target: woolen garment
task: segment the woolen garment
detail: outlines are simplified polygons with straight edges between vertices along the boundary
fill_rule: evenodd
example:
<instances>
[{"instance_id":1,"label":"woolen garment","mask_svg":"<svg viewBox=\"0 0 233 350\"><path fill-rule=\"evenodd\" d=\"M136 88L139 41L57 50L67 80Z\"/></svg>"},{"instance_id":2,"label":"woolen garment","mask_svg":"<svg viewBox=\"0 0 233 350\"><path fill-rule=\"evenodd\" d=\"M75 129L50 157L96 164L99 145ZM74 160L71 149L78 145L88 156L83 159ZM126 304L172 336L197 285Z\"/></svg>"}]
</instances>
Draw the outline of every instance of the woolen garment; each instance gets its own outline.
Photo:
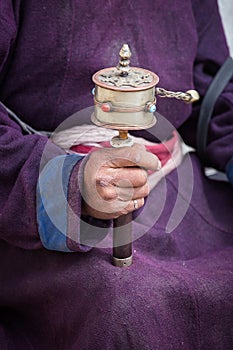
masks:
<instances>
[{"instance_id":1,"label":"woolen garment","mask_svg":"<svg viewBox=\"0 0 233 350\"><path fill-rule=\"evenodd\" d=\"M195 153L186 156L182 164L158 184L149 195L145 207L135 215L134 230L134 264L125 270L111 265L111 249L100 244L107 238L110 223L88 217L76 220L65 206L61 217L69 235L63 239L46 213L45 202L54 213L61 209L60 192L56 192L59 176L62 180L62 189L75 213L81 216L81 199L79 181L85 162L79 155L71 157L44 136L25 134L1 104L0 109L0 252L1 259L0 278L0 350L20 350L137 349L163 350L174 349L233 349L233 222L232 218L233 198L231 184L208 180ZM208 0L169 1L104 1L88 2L80 0L2 1L0 7L0 100L26 123L39 130L53 131L71 115L93 104L91 92L93 85L91 77L97 70L118 64L118 51L124 42L128 43L132 51L131 66L140 66L155 72L160 76L159 86L176 91L185 91L195 87L203 96L218 69L227 57L228 52L216 2ZM223 171L233 155L233 83L230 82L218 100L209 127L207 152L209 164ZM197 121L200 103L191 106L179 101L160 98L158 102L158 111L179 131L186 143L195 147ZM157 124L149 130L134 133L152 140L163 139L169 135L160 116ZM85 112L80 114L80 124L90 121L90 115ZM52 195L48 197L49 184ZM80 242L81 235L85 244Z\"/></svg>"}]
</instances>

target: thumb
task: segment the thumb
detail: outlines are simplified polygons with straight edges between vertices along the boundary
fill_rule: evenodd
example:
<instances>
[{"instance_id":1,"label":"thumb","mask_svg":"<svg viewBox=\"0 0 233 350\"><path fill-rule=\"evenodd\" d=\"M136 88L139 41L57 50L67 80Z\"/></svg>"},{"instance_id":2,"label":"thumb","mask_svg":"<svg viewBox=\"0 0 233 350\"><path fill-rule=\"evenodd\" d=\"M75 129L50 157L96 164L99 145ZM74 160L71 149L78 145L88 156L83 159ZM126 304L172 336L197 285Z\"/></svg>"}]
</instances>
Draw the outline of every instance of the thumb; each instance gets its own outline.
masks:
<instances>
[{"instance_id":1,"label":"thumb","mask_svg":"<svg viewBox=\"0 0 233 350\"><path fill-rule=\"evenodd\" d=\"M131 147L124 147L116 149L112 149L115 151L111 153L111 157L109 162L108 163L109 166L117 168L122 167L136 167L134 166L145 168L143 169L155 171L160 169L161 167L161 163L158 157L151 153L146 150L145 146L144 146L140 144L135 144Z\"/></svg>"}]
</instances>

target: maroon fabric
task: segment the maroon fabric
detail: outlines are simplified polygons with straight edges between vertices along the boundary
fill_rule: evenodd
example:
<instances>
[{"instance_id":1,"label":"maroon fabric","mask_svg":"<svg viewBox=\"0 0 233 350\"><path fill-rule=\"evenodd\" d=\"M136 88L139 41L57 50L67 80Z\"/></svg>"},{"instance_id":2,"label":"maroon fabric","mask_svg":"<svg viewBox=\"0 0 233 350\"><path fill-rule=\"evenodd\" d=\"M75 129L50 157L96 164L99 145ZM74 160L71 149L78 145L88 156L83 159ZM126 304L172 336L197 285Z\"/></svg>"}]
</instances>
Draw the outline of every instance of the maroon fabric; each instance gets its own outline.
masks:
<instances>
[{"instance_id":1,"label":"maroon fabric","mask_svg":"<svg viewBox=\"0 0 233 350\"><path fill-rule=\"evenodd\" d=\"M1 259L0 278L0 348L5 350L46 349L74 350L81 349L160 349L232 349L233 339L233 257L232 188L226 183L212 182L205 178L198 159L192 154L193 185L191 200L188 196L192 180L186 170L190 166L188 156L178 171L174 171L154 189L148 199L142 219L136 224L147 229L148 233L134 243L135 254L133 266L123 270L111 266L111 249L95 248L87 253L65 253L46 251L40 242L36 219L36 187L42 154L46 143L49 150L45 161L64 153L43 136L25 135L1 106L0 113L0 252ZM91 2L72 0L23 0L1 0L0 5L0 100L34 128L51 131L73 113L92 104L92 74L100 68L117 65L117 54L123 42L128 42L132 50L132 65L144 67L156 72L160 78L159 86L172 90L187 90L195 86L203 96L213 76L228 54L215 0L171 1L105 1ZM215 114L210 125L208 155L213 165L223 170L233 151L233 124L232 119L233 87L230 83L216 105ZM158 111L178 128L188 144L195 145L195 134L199 103L192 110L190 106L179 101L159 99ZM182 205L187 204L187 211L178 226L170 233L165 230L178 197ZM148 132L139 133L151 138L168 136L160 119L158 124ZM77 211L81 210L75 198L70 198ZM183 175L182 187L179 186L179 171ZM160 213L161 202L164 197L164 206ZM151 225L151 216L155 219Z\"/></svg>"}]
</instances>

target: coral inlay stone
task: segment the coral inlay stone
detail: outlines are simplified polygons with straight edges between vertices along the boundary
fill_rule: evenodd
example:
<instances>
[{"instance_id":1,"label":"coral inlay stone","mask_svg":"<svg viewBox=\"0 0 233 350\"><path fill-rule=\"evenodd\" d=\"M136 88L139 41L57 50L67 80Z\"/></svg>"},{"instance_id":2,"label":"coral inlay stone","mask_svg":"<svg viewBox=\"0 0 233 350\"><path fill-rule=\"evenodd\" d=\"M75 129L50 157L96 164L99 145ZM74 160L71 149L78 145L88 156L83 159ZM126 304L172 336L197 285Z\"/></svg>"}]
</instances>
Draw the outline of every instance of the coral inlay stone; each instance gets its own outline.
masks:
<instances>
[{"instance_id":1,"label":"coral inlay stone","mask_svg":"<svg viewBox=\"0 0 233 350\"><path fill-rule=\"evenodd\" d=\"M112 109L111 108L110 104L106 103L103 103L101 106L102 111L104 112L108 112Z\"/></svg>"}]
</instances>

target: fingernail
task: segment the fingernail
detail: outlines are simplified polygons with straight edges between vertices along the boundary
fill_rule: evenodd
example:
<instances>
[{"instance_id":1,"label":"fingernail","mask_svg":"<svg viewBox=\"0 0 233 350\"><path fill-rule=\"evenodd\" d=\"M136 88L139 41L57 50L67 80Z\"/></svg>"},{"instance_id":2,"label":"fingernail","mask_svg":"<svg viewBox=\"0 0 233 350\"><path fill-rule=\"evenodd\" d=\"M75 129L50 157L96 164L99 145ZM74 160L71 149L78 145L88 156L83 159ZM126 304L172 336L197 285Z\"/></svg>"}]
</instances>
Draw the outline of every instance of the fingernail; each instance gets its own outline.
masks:
<instances>
[{"instance_id":1,"label":"fingernail","mask_svg":"<svg viewBox=\"0 0 233 350\"><path fill-rule=\"evenodd\" d=\"M159 160L158 159L157 167L157 171L159 171L162 167L161 161Z\"/></svg>"}]
</instances>

